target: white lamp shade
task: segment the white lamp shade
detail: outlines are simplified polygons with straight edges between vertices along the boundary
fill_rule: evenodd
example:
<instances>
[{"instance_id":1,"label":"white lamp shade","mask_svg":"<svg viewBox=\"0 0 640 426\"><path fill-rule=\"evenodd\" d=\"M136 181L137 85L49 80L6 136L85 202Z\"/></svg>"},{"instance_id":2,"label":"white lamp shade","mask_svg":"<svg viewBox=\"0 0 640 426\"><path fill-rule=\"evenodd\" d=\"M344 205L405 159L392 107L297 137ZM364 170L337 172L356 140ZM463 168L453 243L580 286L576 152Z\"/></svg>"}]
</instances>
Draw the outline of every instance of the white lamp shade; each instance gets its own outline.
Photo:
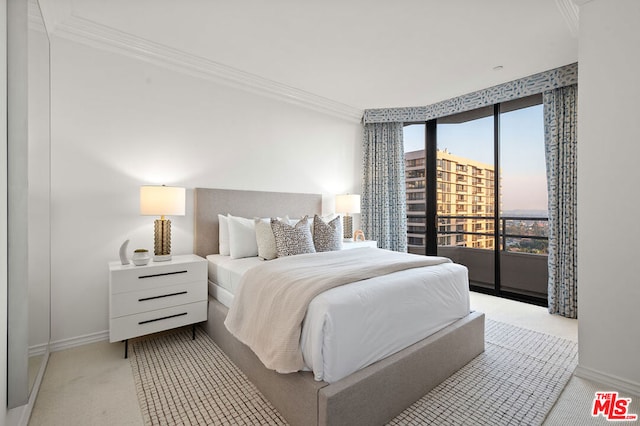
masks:
<instances>
[{"instance_id":1,"label":"white lamp shade","mask_svg":"<svg viewBox=\"0 0 640 426\"><path fill-rule=\"evenodd\" d=\"M186 193L185 188L164 186L140 186L140 215L165 216L185 216L185 207Z\"/></svg>"},{"instance_id":2,"label":"white lamp shade","mask_svg":"<svg viewBox=\"0 0 640 426\"><path fill-rule=\"evenodd\" d=\"M335 202L335 208L336 212L341 213L349 214L360 213L360 195L354 194L344 194L340 195L336 195Z\"/></svg>"}]
</instances>

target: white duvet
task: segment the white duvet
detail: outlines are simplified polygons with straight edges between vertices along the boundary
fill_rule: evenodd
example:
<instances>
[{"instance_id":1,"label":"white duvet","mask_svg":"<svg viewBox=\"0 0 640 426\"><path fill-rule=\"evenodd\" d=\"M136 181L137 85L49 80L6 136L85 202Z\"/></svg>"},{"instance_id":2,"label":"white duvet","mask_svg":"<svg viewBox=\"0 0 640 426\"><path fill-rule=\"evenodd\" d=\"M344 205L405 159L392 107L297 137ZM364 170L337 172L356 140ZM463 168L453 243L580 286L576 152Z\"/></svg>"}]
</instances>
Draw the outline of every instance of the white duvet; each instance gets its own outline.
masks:
<instances>
[{"instance_id":1,"label":"white duvet","mask_svg":"<svg viewBox=\"0 0 640 426\"><path fill-rule=\"evenodd\" d=\"M315 297L310 304L303 324L300 342L305 364L313 372L315 379L331 383L392 354L430 335L469 313L469 299L467 269L463 266L452 263L445 263L440 265L411 269L334 288ZM237 263L229 265L229 257L213 255L207 258L218 265L225 263L238 274ZM256 263L244 261L247 266ZM218 278L225 274L217 274Z\"/></svg>"},{"instance_id":2,"label":"white duvet","mask_svg":"<svg viewBox=\"0 0 640 426\"><path fill-rule=\"evenodd\" d=\"M448 262L441 265L404 271L332 289L316 297L310 304L303 327L301 343L305 362L313 372L316 379L331 383L405 348L469 314L469 297L466 267Z\"/></svg>"}]
</instances>

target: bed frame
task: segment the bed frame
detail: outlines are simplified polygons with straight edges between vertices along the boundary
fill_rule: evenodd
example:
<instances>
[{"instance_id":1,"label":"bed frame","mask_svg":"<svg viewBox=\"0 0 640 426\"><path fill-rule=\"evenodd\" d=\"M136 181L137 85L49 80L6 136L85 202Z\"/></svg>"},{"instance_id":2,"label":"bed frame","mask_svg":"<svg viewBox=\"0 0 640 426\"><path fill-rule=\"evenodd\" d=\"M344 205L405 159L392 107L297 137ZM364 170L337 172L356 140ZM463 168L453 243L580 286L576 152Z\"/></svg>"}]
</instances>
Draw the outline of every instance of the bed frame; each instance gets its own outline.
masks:
<instances>
[{"instance_id":1,"label":"bed frame","mask_svg":"<svg viewBox=\"0 0 640 426\"><path fill-rule=\"evenodd\" d=\"M484 313L473 312L436 333L386 358L331 384L315 381L312 372L279 374L264 367L253 351L230 334L223 323L229 309L213 298L209 296L208 319L204 329L291 425L381 425L392 419L475 357L484 351ZM295 216L322 214L322 196L318 194L302 194L233 190L195 188L195 223L194 252L201 256L218 253L218 214L230 214L245 217Z\"/></svg>"}]
</instances>

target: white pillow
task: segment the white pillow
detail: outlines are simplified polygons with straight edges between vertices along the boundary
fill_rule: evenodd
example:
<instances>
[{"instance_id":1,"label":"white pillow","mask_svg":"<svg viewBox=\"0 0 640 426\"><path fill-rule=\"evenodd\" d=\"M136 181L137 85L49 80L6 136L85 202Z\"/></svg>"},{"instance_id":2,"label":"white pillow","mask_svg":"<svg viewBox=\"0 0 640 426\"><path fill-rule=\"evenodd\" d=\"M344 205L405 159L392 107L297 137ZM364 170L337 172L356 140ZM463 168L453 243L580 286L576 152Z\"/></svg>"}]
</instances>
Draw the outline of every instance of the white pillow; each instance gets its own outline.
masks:
<instances>
[{"instance_id":1,"label":"white pillow","mask_svg":"<svg viewBox=\"0 0 640 426\"><path fill-rule=\"evenodd\" d=\"M265 219L255 218L255 227L258 250L258 256L265 260L271 260L277 258L277 253L275 239L271 226L270 219Z\"/></svg>"},{"instance_id":2,"label":"white pillow","mask_svg":"<svg viewBox=\"0 0 640 426\"><path fill-rule=\"evenodd\" d=\"M231 259L235 259L249 257L253 257L258 255L258 249L256 237L255 223L253 219L231 216L233 215L228 215L229 235L229 246Z\"/></svg>"},{"instance_id":3,"label":"white pillow","mask_svg":"<svg viewBox=\"0 0 640 426\"><path fill-rule=\"evenodd\" d=\"M252 257L258 255L258 244L256 240L256 227L255 222L251 219L235 216L228 215L229 229L229 253L232 259L239 259L245 257Z\"/></svg>"},{"instance_id":4,"label":"white pillow","mask_svg":"<svg viewBox=\"0 0 640 426\"><path fill-rule=\"evenodd\" d=\"M230 256L229 235L229 229L227 216L218 214L219 226L219 254L221 255Z\"/></svg>"}]
</instances>

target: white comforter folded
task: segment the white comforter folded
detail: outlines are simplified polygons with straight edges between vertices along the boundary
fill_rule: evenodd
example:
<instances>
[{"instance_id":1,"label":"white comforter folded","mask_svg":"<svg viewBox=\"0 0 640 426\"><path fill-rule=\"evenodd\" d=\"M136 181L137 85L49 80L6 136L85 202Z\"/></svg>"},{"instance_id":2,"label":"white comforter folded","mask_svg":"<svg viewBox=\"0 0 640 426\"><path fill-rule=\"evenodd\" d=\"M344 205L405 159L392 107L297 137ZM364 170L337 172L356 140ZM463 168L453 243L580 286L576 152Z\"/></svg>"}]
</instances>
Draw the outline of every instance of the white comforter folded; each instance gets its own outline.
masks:
<instances>
[{"instance_id":1,"label":"white comforter folded","mask_svg":"<svg viewBox=\"0 0 640 426\"><path fill-rule=\"evenodd\" d=\"M267 262L248 270L240 282L232 305L224 323L230 332L253 350L266 367L284 373L302 370L305 366L300 341L302 324L311 300L321 293L344 284L363 281L407 270L451 262L448 258L419 256L371 248L319 253L286 257ZM378 309L372 305L369 309Z\"/></svg>"}]
</instances>

